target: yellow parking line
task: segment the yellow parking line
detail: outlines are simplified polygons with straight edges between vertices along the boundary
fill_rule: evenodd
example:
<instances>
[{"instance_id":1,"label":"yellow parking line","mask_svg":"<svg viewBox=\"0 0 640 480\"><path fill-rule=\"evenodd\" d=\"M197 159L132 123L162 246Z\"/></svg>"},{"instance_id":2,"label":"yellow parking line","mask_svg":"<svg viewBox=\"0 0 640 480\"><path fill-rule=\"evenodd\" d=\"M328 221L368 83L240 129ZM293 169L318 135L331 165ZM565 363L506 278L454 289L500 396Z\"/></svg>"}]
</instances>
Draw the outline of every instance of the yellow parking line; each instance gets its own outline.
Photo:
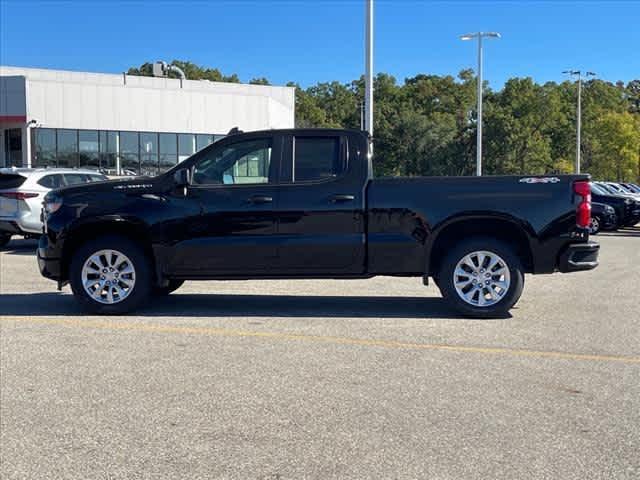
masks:
<instances>
[{"instance_id":1,"label":"yellow parking line","mask_svg":"<svg viewBox=\"0 0 640 480\"><path fill-rule=\"evenodd\" d=\"M3 323L15 322L94 329L136 331L159 333L170 333L209 336L250 337L347 345L381 347L388 348L426 350L434 350L464 353L472 353L498 355L589 361L615 362L635 364L640 364L640 357L573 353L502 348L404 342L391 340L362 339L343 337L295 334L279 332L270 332L250 331L205 327L178 326L123 322L119 321L83 320L64 318L48 318L14 317L5 316L0 318Z\"/></svg>"}]
</instances>

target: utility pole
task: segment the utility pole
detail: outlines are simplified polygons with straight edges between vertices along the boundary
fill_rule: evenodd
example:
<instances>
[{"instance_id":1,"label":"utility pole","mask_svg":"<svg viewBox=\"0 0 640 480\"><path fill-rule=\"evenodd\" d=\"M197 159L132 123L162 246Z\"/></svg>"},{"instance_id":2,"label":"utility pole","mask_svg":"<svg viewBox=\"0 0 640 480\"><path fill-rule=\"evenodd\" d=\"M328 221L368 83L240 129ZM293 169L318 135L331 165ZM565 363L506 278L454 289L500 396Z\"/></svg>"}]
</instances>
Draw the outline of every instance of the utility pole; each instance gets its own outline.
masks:
<instances>
[{"instance_id":1,"label":"utility pole","mask_svg":"<svg viewBox=\"0 0 640 480\"><path fill-rule=\"evenodd\" d=\"M579 174L581 170L581 101L582 79L583 73L585 77L597 75L591 71L583 72L580 70L568 70L562 72L573 77L577 75L577 85L578 91L577 95L576 122L576 156L574 169L574 173Z\"/></svg>"},{"instance_id":2,"label":"utility pole","mask_svg":"<svg viewBox=\"0 0 640 480\"><path fill-rule=\"evenodd\" d=\"M467 41L476 38L478 39L478 46L477 59L478 63L477 72L477 137L476 160L476 176L482 176L482 114L483 92L483 61L482 38L501 38L500 34L496 32L477 32L460 36L460 40Z\"/></svg>"},{"instance_id":3,"label":"utility pole","mask_svg":"<svg viewBox=\"0 0 640 480\"><path fill-rule=\"evenodd\" d=\"M373 0L366 0L365 11L366 24L365 31L365 104L364 127L371 137L373 136ZM372 152L372 147L369 148Z\"/></svg>"}]
</instances>

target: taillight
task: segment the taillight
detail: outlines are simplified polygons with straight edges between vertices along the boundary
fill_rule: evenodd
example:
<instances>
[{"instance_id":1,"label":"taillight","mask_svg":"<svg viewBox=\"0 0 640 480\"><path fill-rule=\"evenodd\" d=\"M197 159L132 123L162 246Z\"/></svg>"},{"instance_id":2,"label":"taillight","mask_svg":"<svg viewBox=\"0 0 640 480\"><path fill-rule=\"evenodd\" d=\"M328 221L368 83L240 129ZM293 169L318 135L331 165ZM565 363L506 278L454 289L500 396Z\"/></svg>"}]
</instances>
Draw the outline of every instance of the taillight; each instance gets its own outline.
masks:
<instances>
[{"instance_id":1,"label":"taillight","mask_svg":"<svg viewBox=\"0 0 640 480\"><path fill-rule=\"evenodd\" d=\"M578 227L585 228L589 227L591 220L591 191L589 181L578 181L573 184L574 193L580 197L580 199L576 213L576 223Z\"/></svg>"},{"instance_id":2,"label":"taillight","mask_svg":"<svg viewBox=\"0 0 640 480\"><path fill-rule=\"evenodd\" d=\"M2 196L6 198L9 198L19 200L24 200L26 199L38 197L38 193L16 192L0 192L0 196Z\"/></svg>"}]
</instances>

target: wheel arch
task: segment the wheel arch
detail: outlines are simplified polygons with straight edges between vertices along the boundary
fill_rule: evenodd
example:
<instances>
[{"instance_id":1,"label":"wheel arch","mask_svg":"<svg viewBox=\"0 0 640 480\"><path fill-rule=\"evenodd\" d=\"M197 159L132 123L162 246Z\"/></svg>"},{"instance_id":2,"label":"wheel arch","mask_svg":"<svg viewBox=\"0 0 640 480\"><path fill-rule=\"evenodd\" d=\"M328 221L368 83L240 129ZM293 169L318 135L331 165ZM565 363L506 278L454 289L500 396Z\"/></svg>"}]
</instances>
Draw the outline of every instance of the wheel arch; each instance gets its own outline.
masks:
<instances>
[{"instance_id":1,"label":"wheel arch","mask_svg":"<svg viewBox=\"0 0 640 480\"><path fill-rule=\"evenodd\" d=\"M520 258L525 272L532 272L534 268L533 253L531 242L532 236L528 227L515 219L505 216L498 217L492 216L471 215L460 218L451 219L436 229L432 235L426 259L427 263L425 270L431 277L438 272L446 251L461 240L477 236L482 236L494 238L512 246L516 255Z\"/></svg>"},{"instance_id":2,"label":"wheel arch","mask_svg":"<svg viewBox=\"0 0 640 480\"><path fill-rule=\"evenodd\" d=\"M151 265L155 267L155 259L152 247L152 243L148 227L144 222L133 219L124 219L120 217L104 217L79 224L72 227L66 234L66 241L64 242L61 259L61 277L67 281L69 277L69 269L73 252L77 250L80 246L88 241L107 235L117 235L128 239L141 246L146 255L149 257Z\"/></svg>"}]
</instances>

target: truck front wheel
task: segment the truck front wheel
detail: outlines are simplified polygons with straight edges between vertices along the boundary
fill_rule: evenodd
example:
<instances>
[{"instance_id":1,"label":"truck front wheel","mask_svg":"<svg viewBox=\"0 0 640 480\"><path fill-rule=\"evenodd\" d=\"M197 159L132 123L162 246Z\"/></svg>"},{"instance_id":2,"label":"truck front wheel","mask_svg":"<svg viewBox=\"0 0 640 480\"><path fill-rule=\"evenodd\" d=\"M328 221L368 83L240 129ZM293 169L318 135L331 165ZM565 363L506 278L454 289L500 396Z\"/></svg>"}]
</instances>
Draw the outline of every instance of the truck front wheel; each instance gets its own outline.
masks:
<instances>
[{"instance_id":1,"label":"truck front wheel","mask_svg":"<svg viewBox=\"0 0 640 480\"><path fill-rule=\"evenodd\" d=\"M121 314L132 310L144 304L149 297L152 285L152 269L150 260L139 245L126 238L118 236L107 236L89 241L76 250L70 265L69 278L74 296L86 310L98 314Z\"/></svg>"},{"instance_id":2,"label":"truck front wheel","mask_svg":"<svg viewBox=\"0 0 640 480\"><path fill-rule=\"evenodd\" d=\"M500 241L487 237L477 237L459 243L447 254L441 265L437 278L437 283L445 300L454 308L465 316L480 318L495 318L504 317L520 298L524 285L524 274L521 262L510 246Z\"/></svg>"}]
</instances>

